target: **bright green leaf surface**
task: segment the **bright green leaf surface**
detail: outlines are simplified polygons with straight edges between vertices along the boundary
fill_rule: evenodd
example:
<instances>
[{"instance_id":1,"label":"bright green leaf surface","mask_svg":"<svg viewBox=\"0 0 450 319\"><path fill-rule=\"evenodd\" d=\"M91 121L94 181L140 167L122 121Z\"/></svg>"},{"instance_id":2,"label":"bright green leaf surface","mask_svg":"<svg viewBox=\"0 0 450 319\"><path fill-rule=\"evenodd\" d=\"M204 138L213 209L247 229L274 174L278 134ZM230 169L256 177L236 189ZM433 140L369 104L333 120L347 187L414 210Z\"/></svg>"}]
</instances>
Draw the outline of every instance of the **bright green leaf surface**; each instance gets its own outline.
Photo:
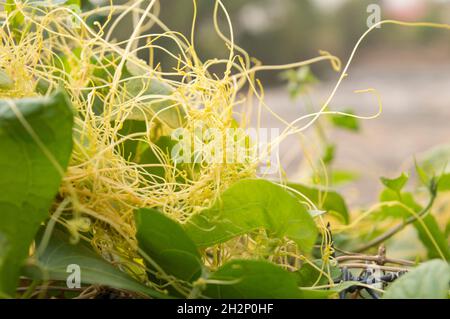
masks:
<instances>
[{"instance_id":1,"label":"bright green leaf surface","mask_svg":"<svg viewBox=\"0 0 450 319\"><path fill-rule=\"evenodd\" d=\"M161 298L168 297L140 283L102 258L91 249L87 244L80 242L75 245L70 244L68 235L59 229L55 229L45 250L39 257L39 262L40 268L33 266L27 266L24 270L24 274L34 279L43 279L43 273L51 280L66 281L70 274L67 271L69 265L76 265L80 266L81 284L89 284L102 285L118 289L122 289L142 294L146 296Z\"/></svg>"},{"instance_id":2,"label":"bright green leaf surface","mask_svg":"<svg viewBox=\"0 0 450 319\"><path fill-rule=\"evenodd\" d=\"M343 220L347 224L349 221L349 215L346 203L342 196L336 192L322 188L318 186L308 186L300 184L294 183L289 183L288 186L298 191L304 195L312 201L318 208L334 213Z\"/></svg>"},{"instance_id":3,"label":"bright green leaf surface","mask_svg":"<svg viewBox=\"0 0 450 319\"><path fill-rule=\"evenodd\" d=\"M201 273L202 269L201 257L194 243L188 236L179 224L154 209L139 209L135 215L138 241L140 248L163 269L168 273L186 281L191 281L197 279Z\"/></svg>"},{"instance_id":4,"label":"bright green leaf surface","mask_svg":"<svg viewBox=\"0 0 450 319\"><path fill-rule=\"evenodd\" d=\"M388 188L396 192L400 192L406 184L408 181L409 177L406 173L402 173L399 177L391 179L389 178L381 177L381 180L384 185Z\"/></svg>"},{"instance_id":5,"label":"bright green leaf surface","mask_svg":"<svg viewBox=\"0 0 450 319\"><path fill-rule=\"evenodd\" d=\"M450 189L450 173L445 173L441 175L440 176L438 182L438 190L441 191L449 191Z\"/></svg>"},{"instance_id":6,"label":"bright green leaf surface","mask_svg":"<svg viewBox=\"0 0 450 319\"><path fill-rule=\"evenodd\" d=\"M389 287L383 297L387 299L446 299L448 294L450 275L450 268L447 262L439 260L433 260L425 263L398 279Z\"/></svg>"},{"instance_id":7,"label":"bright green leaf surface","mask_svg":"<svg viewBox=\"0 0 450 319\"><path fill-rule=\"evenodd\" d=\"M270 236L281 238L285 236L296 242L300 249L306 252L311 250L317 235L317 229L312 218L296 197L282 187L265 180L249 179L237 182L224 192L213 206L193 216L185 226L186 231L198 246L205 247L224 242L237 236L262 228L268 230Z\"/></svg>"},{"instance_id":8,"label":"bright green leaf surface","mask_svg":"<svg viewBox=\"0 0 450 319\"><path fill-rule=\"evenodd\" d=\"M215 284L209 284L203 294L211 298L248 299L279 299L284 298L288 299L325 297L313 291L306 291L300 290L297 286L297 279L294 274L284 270L280 267L266 261L244 260L234 260L224 265L216 272L211 275L208 279L222 282Z\"/></svg>"},{"instance_id":9,"label":"bright green leaf surface","mask_svg":"<svg viewBox=\"0 0 450 319\"><path fill-rule=\"evenodd\" d=\"M44 98L31 98L18 100L0 101L0 168L2 172L0 176L0 241L2 242L0 256L0 291L6 293L13 294L19 275L19 269L28 252L29 247L42 221L48 217L48 210L58 190L64 171L68 164L72 148L72 136L73 114L70 104L63 93L59 93L53 96ZM17 111L33 132L41 145L36 142L18 118L13 110ZM46 153L40 147L45 147ZM54 166L59 164L59 170Z\"/></svg>"}]
</instances>

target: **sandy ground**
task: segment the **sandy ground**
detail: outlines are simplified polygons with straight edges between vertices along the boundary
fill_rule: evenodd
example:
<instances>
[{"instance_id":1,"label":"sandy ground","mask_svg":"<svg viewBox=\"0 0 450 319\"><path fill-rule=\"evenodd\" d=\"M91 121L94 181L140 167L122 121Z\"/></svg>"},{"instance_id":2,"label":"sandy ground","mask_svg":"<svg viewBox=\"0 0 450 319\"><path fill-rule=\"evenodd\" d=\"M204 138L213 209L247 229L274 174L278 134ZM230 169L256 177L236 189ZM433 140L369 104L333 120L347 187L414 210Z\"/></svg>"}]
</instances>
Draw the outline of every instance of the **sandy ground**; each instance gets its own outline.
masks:
<instances>
[{"instance_id":1,"label":"sandy ground","mask_svg":"<svg viewBox=\"0 0 450 319\"><path fill-rule=\"evenodd\" d=\"M402 170L409 169L414 157L438 144L450 143L450 63L411 64L407 63L378 63L361 64L350 69L349 76L343 83L331 106L335 110L351 107L360 115L369 115L377 112L376 98L369 94L354 94L353 91L358 89L375 88L381 94L383 105L383 114L376 119L361 122L362 129L358 135L340 130L328 131L329 138L337 145L336 167L343 169L351 169L361 172L362 176L359 181L342 189L354 204L367 204L376 199L380 188L379 176L393 176ZM304 100L291 101L284 88L270 89L266 95L266 103L285 119L292 120L306 113ZM311 93L312 99L317 106L324 102L334 84L331 80L321 84ZM282 157L292 158L293 139L283 144L280 151ZM284 127L268 116L264 116L266 127ZM296 165L290 164L287 170L290 175L295 177Z\"/></svg>"}]
</instances>

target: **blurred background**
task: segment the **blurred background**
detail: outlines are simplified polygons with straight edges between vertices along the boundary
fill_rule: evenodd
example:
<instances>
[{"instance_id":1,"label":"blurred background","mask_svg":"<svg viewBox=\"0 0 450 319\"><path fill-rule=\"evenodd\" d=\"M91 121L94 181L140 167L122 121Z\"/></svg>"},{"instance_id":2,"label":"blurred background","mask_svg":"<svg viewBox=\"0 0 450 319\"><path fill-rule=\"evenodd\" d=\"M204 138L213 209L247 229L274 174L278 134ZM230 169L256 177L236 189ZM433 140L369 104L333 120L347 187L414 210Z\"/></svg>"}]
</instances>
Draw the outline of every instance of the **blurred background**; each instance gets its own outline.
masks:
<instances>
[{"instance_id":1,"label":"blurred background","mask_svg":"<svg viewBox=\"0 0 450 319\"><path fill-rule=\"evenodd\" d=\"M316 55L319 49L327 50L343 58L348 56L356 41L367 28L368 10L369 5L376 4L380 6L382 19L397 19L407 21L421 21L450 22L450 0L385 0L381 1L367 0L223 0L232 20L236 42L256 58L267 64L282 64L307 58ZM374 32L365 42L359 56L364 57L375 50L396 50L398 57L401 52L414 53L420 60L424 60L421 56L445 59L450 51L449 35L444 31L438 31L431 29L408 29L388 26L384 32ZM196 48L204 59L227 56L223 43L216 35L212 23L214 0L198 0L198 10L197 39ZM161 18L171 29L181 31L188 36L192 21L192 0L162 0L161 5ZM270 73L264 75L272 80L272 84L276 84L276 74ZM228 30L223 22L222 29ZM387 57L380 55L379 60Z\"/></svg>"},{"instance_id":2,"label":"blurred background","mask_svg":"<svg viewBox=\"0 0 450 319\"><path fill-rule=\"evenodd\" d=\"M414 158L434 146L450 142L450 31L425 28L408 28L390 25L385 25L370 34L363 43L354 60L347 77L330 106L332 110L352 110L360 116L375 114L378 107L376 98L369 94L354 94L353 90L375 88L381 96L384 109L381 116L373 120L361 121L358 132L327 127L326 135L335 145L335 160L333 167L347 175L360 176L357 180L341 188L352 204L364 205L376 201L380 187L379 176L394 176L400 172L411 168ZM450 0L386 0L382 1L350 0L222 0L231 16L236 43L265 64L282 64L294 62L317 56L319 49L328 51L346 61L358 38L367 30L368 6L372 4L379 5L382 19L397 19L407 21L426 21L450 23ZM324 62L310 68L318 81L306 90L300 87L301 94L294 93L289 88L286 75L279 72L266 72L258 74L266 88L266 101L272 109L290 121L321 106L329 95L339 76L331 70L330 63ZM196 40L196 47L202 59L226 57L227 51L223 43L215 33L212 20L214 4L213 0L198 0L198 14ZM183 0L162 0L161 5L161 19L172 29L189 35L192 21L193 1ZM301 179L302 152L298 149L315 146L307 141L292 140L281 146L281 156L289 176L294 179ZM280 124L267 115L263 126L274 127ZM157 56L164 67L170 67L170 62ZM221 21L223 31L227 28L223 15Z\"/></svg>"}]
</instances>

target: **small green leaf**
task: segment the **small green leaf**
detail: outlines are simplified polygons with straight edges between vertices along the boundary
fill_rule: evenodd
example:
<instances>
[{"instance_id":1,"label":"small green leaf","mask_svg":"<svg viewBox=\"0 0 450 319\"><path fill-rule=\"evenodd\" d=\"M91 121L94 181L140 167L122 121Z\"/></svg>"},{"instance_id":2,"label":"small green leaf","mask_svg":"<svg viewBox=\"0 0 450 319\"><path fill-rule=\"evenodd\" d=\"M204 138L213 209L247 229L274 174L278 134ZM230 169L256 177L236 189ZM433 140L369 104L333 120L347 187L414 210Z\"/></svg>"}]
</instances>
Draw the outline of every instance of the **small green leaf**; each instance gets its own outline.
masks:
<instances>
[{"instance_id":1,"label":"small green leaf","mask_svg":"<svg viewBox=\"0 0 450 319\"><path fill-rule=\"evenodd\" d=\"M213 284L208 284L206 289L203 294L208 297L217 299L221 298L228 299L280 299L315 298L319 296L313 291L301 290L297 287L297 280L294 274L284 270L280 267L266 261L246 260L234 260L222 266L218 271L211 274L208 280L216 282Z\"/></svg>"},{"instance_id":2,"label":"small green leaf","mask_svg":"<svg viewBox=\"0 0 450 319\"><path fill-rule=\"evenodd\" d=\"M30 245L40 225L48 216L48 211L57 192L64 172L68 164L72 148L72 137L73 113L70 103L64 94L60 92L52 96L5 101L0 101L0 168L1 172L0 177L0 237L3 243L1 247L0 270L0 293L13 294L18 280L20 267L27 256Z\"/></svg>"},{"instance_id":3,"label":"small green leaf","mask_svg":"<svg viewBox=\"0 0 450 319\"><path fill-rule=\"evenodd\" d=\"M23 269L24 275L36 280L54 280L66 282L69 275L67 271L69 265L78 265L81 271L80 275L82 284L97 285L101 285L113 288L127 290L131 292L135 292L146 296L160 298L167 298L167 296L153 289L142 284L105 260L95 253L90 246L83 242L73 245L70 242L69 236L64 232L58 228L54 229L46 248L40 256L38 256L37 266L32 264L28 265ZM37 238L37 245L39 246L42 236L41 232Z\"/></svg>"},{"instance_id":4,"label":"small green leaf","mask_svg":"<svg viewBox=\"0 0 450 319\"><path fill-rule=\"evenodd\" d=\"M352 171L344 170L332 170L330 178L331 182L331 184L335 186L340 185L341 185L356 181L360 178L360 174L356 172Z\"/></svg>"},{"instance_id":5,"label":"small green leaf","mask_svg":"<svg viewBox=\"0 0 450 319\"><path fill-rule=\"evenodd\" d=\"M382 183L388 188L396 192L400 192L409 180L409 176L407 174L403 173L398 177L393 179L391 179L383 177L380 178Z\"/></svg>"},{"instance_id":6,"label":"small green leaf","mask_svg":"<svg viewBox=\"0 0 450 319\"><path fill-rule=\"evenodd\" d=\"M310 87L318 82L317 77L312 73L311 69L307 66L296 69L298 70L291 69L286 71L281 74L281 79L288 81L287 87L291 98L293 99L304 93L306 93Z\"/></svg>"},{"instance_id":7,"label":"small green leaf","mask_svg":"<svg viewBox=\"0 0 450 319\"><path fill-rule=\"evenodd\" d=\"M294 183L289 183L288 186L300 192L314 203L319 208L327 211L339 217L342 221L348 224L349 220L349 215L347 206L345 201L342 196L338 193L334 191L323 188L319 186L307 186L302 184ZM303 201L305 200L301 197L298 197Z\"/></svg>"},{"instance_id":8,"label":"small green leaf","mask_svg":"<svg viewBox=\"0 0 450 319\"><path fill-rule=\"evenodd\" d=\"M186 223L185 228L188 234L198 246L205 247L224 242L237 236L245 234L258 229L266 229L270 235L278 238L287 237L297 243L298 247L305 252L309 252L314 244L317 234L317 229L312 218L297 198L280 186L265 180L250 179L237 182L224 192L213 206L195 215Z\"/></svg>"},{"instance_id":9,"label":"small green leaf","mask_svg":"<svg viewBox=\"0 0 450 319\"><path fill-rule=\"evenodd\" d=\"M202 269L202 264L200 255L194 243L188 236L179 224L154 209L139 209L135 214L138 242L141 249L163 269L169 274L186 281L191 281L195 280L201 275Z\"/></svg>"},{"instance_id":10,"label":"small green leaf","mask_svg":"<svg viewBox=\"0 0 450 319\"><path fill-rule=\"evenodd\" d=\"M337 114L335 115L331 115L330 120L331 118L331 122L335 127L348 130L351 131L357 132L360 128L359 124L358 119L352 116ZM343 113L354 115L354 111L348 109L343 111Z\"/></svg>"},{"instance_id":11,"label":"small green leaf","mask_svg":"<svg viewBox=\"0 0 450 319\"><path fill-rule=\"evenodd\" d=\"M395 281L387 290L383 297L386 299L447 299L449 287L450 275L450 268L448 263L440 260L432 260L424 263Z\"/></svg>"}]
</instances>

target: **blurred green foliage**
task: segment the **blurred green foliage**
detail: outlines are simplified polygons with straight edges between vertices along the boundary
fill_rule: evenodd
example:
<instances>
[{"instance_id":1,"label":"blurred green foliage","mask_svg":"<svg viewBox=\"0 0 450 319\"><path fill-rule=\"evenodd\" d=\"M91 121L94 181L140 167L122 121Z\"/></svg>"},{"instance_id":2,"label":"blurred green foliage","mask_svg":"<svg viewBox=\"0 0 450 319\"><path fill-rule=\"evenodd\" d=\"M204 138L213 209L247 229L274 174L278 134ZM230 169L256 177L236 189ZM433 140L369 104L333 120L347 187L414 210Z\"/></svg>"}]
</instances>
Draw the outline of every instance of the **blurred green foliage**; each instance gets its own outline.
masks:
<instances>
[{"instance_id":1,"label":"blurred green foliage","mask_svg":"<svg viewBox=\"0 0 450 319\"><path fill-rule=\"evenodd\" d=\"M366 22L368 17L367 6L374 2L370 0L347 1L333 10L323 6L318 6L315 0L222 0L230 15L233 26L236 43L248 51L250 55L262 61L266 64L280 64L292 62L316 56L319 49L327 50L345 59L348 55L359 37L367 28ZM422 29L413 31L405 29L388 26L389 32L375 32L368 37L363 46L362 50L377 47L398 47L400 42L403 49L407 46L415 47L438 42L447 43L445 34L432 30ZM213 26L214 0L198 0L198 16L196 28L196 47L202 59L211 58L226 57L227 50L223 42L215 33ZM192 21L193 6L192 1L178 0L163 0L161 4L161 19L172 29L189 35ZM442 7L430 5L424 20L442 21L440 14ZM326 70L330 70L329 64L323 63L313 67L313 71L320 75ZM264 78L281 83L281 79L271 71L260 75ZM221 28L228 35L228 29L224 16L221 11L220 16ZM163 61L163 65L168 65L169 60L158 54L157 58ZM381 18L392 18L387 15Z\"/></svg>"}]
</instances>

